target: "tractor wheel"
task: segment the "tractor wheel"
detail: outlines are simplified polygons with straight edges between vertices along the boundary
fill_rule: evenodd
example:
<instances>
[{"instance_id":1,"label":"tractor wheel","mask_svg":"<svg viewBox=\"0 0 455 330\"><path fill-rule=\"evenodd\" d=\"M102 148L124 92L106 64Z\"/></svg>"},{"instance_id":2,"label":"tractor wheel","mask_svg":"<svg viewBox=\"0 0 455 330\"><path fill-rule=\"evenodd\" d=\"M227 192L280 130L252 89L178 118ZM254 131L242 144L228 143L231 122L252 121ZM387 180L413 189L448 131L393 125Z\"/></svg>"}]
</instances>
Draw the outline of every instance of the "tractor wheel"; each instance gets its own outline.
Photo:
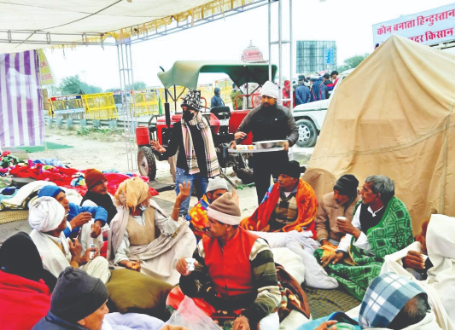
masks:
<instances>
[{"instance_id":1,"label":"tractor wheel","mask_svg":"<svg viewBox=\"0 0 455 330\"><path fill-rule=\"evenodd\" d=\"M139 171L142 176L148 176L151 181L155 180L156 174L156 160L151 148L151 147L144 146L139 148L138 153L138 167Z\"/></svg>"},{"instance_id":2,"label":"tractor wheel","mask_svg":"<svg viewBox=\"0 0 455 330\"><path fill-rule=\"evenodd\" d=\"M304 148L314 147L316 143L317 139L317 134L318 136L317 130L314 124L311 120L305 119L301 119L296 122L296 124L298 128L299 136L298 135L297 145L300 147L306 147Z\"/></svg>"}]
</instances>

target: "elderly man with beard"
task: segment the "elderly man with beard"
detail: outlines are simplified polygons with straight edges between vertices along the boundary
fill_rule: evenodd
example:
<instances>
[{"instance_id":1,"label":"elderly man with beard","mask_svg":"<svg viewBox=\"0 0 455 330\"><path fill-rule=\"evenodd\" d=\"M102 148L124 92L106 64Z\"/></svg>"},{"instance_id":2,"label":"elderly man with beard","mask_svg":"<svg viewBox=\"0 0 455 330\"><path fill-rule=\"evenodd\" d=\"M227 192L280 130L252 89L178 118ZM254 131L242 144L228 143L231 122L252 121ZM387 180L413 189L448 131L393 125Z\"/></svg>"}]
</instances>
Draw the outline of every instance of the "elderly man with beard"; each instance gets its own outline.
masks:
<instances>
[{"instance_id":1,"label":"elderly man with beard","mask_svg":"<svg viewBox=\"0 0 455 330\"><path fill-rule=\"evenodd\" d=\"M181 105L183 112L182 119L178 122L174 123L170 140L167 148L165 148L156 141L151 142L152 147L165 158L174 156L177 152L177 164L175 186L177 196L180 191L179 185L185 182L190 182L190 188L192 191L194 183L199 186L197 197L199 200L206 192L209 178L217 177L220 173L219 163L215 149L216 144L233 141L231 140L242 137L245 135L239 133L220 136L213 136L208 121L204 118L200 112L201 106L200 102L201 94L200 90L190 90L185 97ZM180 207L180 216L187 215L189 209L190 195L182 203Z\"/></svg>"},{"instance_id":2,"label":"elderly man with beard","mask_svg":"<svg viewBox=\"0 0 455 330\"><path fill-rule=\"evenodd\" d=\"M82 247L77 238L73 241L65 236L64 231L67 225L65 210L53 197L40 197L32 204L29 214L29 221L30 225L33 229L30 235L38 250L42 258L44 268L56 277L66 268L70 266L84 270L89 274L100 279L106 283L110 277L110 273L107 260L103 257L99 257L99 252L97 248L88 249L82 256ZM90 252L95 253L90 257Z\"/></svg>"},{"instance_id":3,"label":"elderly man with beard","mask_svg":"<svg viewBox=\"0 0 455 330\"><path fill-rule=\"evenodd\" d=\"M288 163L288 149L294 145L298 138L298 129L291 111L283 106L277 105L277 99L279 94L277 85L268 80L263 86L261 90L262 104L249 112L240 125L237 132L244 134L239 139L236 135L236 140L231 143L231 148L235 148L237 143L241 143L248 133L252 132L254 142L260 141L281 140L287 140L283 151L256 153L254 157L254 178L258 200L258 204L260 204L270 186L270 180L272 175L276 179L283 164Z\"/></svg>"}]
</instances>

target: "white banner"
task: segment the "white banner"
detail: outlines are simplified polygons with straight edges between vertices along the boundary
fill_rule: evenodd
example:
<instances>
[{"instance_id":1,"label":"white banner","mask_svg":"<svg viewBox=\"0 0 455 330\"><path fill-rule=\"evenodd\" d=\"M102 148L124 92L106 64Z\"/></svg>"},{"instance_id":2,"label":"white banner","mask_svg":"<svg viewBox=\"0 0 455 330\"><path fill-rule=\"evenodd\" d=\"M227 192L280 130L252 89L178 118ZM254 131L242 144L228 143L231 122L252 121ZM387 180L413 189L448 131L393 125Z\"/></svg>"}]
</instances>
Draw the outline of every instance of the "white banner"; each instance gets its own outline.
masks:
<instances>
[{"instance_id":1,"label":"white banner","mask_svg":"<svg viewBox=\"0 0 455 330\"><path fill-rule=\"evenodd\" d=\"M374 45L381 44L385 41L393 34L399 35L423 44L435 44L455 39L455 4L451 4L445 6L419 13L400 17L400 18L373 25L373 39Z\"/></svg>"}]
</instances>

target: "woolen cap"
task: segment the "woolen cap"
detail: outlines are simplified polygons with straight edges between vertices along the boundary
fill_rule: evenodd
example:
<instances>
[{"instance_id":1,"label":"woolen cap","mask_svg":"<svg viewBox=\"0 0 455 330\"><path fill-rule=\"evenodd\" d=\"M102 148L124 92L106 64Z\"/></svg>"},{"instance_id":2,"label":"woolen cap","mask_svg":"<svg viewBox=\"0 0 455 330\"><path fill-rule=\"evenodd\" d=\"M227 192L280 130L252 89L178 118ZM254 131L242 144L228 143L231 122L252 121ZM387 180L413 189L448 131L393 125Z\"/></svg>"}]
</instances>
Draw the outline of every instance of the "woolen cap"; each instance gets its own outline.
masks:
<instances>
[{"instance_id":1,"label":"woolen cap","mask_svg":"<svg viewBox=\"0 0 455 330\"><path fill-rule=\"evenodd\" d=\"M50 311L63 320L74 323L83 319L93 313L103 305L108 300L108 293L106 287L100 279L90 276L84 271L71 267L67 267L59 276L51 300L51 304Z\"/></svg>"},{"instance_id":2,"label":"woolen cap","mask_svg":"<svg viewBox=\"0 0 455 330\"><path fill-rule=\"evenodd\" d=\"M95 169L90 169L86 172L85 176L85 180L88 191L89 190L93 188L95 186L100 182L103 181L107 181L107 180L103 173Z\"/></svg>"},{"instance_id":3,"label":"woolen cap","mask_svg":"<svg viewBox=\"0 0 455 330\"><path fill-rule=\"evenodd\" d=\"M55 198L60 192L64 192L65 191L61 188L53 184L49 185L47 185L40 189L39 194L38 192L38 197L42 197L46 196Z\"/></svg>"},{"instance_id":4,"label":"woolen cap","mask_svg":"<svg viewBox=\"0 0 455 330\"><path fill-rule=\"evenodd\" d=\"M207 216L213 219L226 224L233 225L239 225L241 220L241 214L240 209L238 203L234 199L231 193L225 193L210 205L207 210Z\"/></svg>"},{"instance_id":5,"label":"woolen cap","mask_svg":"<svg viewBox=\"0 0 455 330\"><path fill-rule=\"evenodd\" d=\"M227 184L225 180L219 176L216 177L208 180L208 185L206 190L207 192L211 192L219 189L223 189L228 190Z\"/></svg>"},{"instance_id":6,"label":"woolen cap","mask_svg":"<svg viewBox=\"0 0 455 330\"><path fill-rule=\"evenodd\" d=\"M184 98L182 103L181 106L186 106L191 109L198 111L200 110L201 106L201 100L200 102L201 96L201 91L199 90L189 90L185 97Z\"/></svg>"},{"instance_id":7,"label":"woolen cap","mask_svg":"<svg viewBox=\"0 0 455 330\"><path fill-rule=\"evenodd\" d=\"M358 180L354 175L350 174L346 174L342 176L336 181L336 182L334 186L334 190L336 190L339 194L347 196L352 197L356 196L358 194L357 189L359 185L359 181Z\"/></svg>"}]
</instances>

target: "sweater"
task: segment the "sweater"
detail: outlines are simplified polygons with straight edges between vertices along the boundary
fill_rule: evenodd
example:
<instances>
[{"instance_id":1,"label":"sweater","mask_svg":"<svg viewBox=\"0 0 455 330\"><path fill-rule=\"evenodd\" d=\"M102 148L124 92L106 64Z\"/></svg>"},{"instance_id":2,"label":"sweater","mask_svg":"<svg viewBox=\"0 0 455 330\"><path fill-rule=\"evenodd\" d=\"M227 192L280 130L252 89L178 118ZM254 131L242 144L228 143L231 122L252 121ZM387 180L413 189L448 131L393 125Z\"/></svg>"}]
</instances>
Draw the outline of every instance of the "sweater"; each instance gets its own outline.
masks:
<instances>
[{"instance_id":1,"label":"sweater","mask_svg":"<svg viewBox=\"0 0 455 330\"><path fill-rule=\"evenodd\" d=\"M209 267L214 261L209 255L213 250L205 250L205 245L215 246L213 242L209 242L214 238L205 238L199 242L193 256L199 263L194 271L189 276L180 276L180 287L184 294L190 297L196 297L204 299L217 310L235 310L244 309L241 314L248 318L251 328L255 329L260 320L275 310L281 302L281 298L276 273L273 255L269 246L264 239L257 238L248 253L250 239L253 234L239 227L238 231L227 245L223 247L223 256L226 260L219 263L221 265L225 263L229 265L229 260L234 258L239 261L237 268L243 268L239 273L245 274L250 272L252 283L238 283L232 290L237 291L241 288L245 289L250 286L251 290L243 290L244 294L230 295L223 295L215 290L217 279L213 280L210 275L211 271ZM223 280L226 284L223 291L229 291L229 285L232 285L232 277L228 278L219 277L218 285ZM237 252L243 251L247 253L249 262L242 262L243 257L235 257ZM212 260L207 265L206 260Z\"/></svg>"},{"instance_id":2,"label":"sweater","mask_svg":"<svg viewBox=\"0 0 455 330\"><path fill-rule=\"evenodd\" d=\"M49 311L46 316L41 319L33 328L33 330L87 330L87 328L86 328L81 325L68 322L61 319L55 315L50 311Z\"/></svg>"},{"instance_id":3,"label":"sweater","mask_svg":"<svg viewBox=\"0 0 455 330\"><path fill-rule=\"evenodd\" d=\"M50 296L49 289L43 281L38 282L15 275L0 271L0 311L1 329L30 330L40 319L46 315L50 307Z\"/></svg>"},{"instance_id":4,"label":"sweater","mask_svg":"<svg viewBox=\"0 0 455 330\"><path fill-rule=\"evenodd\" d=\"M237 131L247 133L252 132L254 142L259 141L282 140L288 140L291 148L296 142L299 135L297 126L290 110L282 106L277 105L265 107L261 105L249 112L240 125ZM235 143L239 144L244 140L242 139L237 139Z\"/></svg>"},{"instance_id":5,"label":"sweater","mask_svg":"<svg viewBox=\"0 0 455 330\"><path fill-rule=\"evenodd\" d=\"M310 92L309 88L304 85L299 85L295 91L296 105L304 104L310 101Z\"/></svg>"},{"instance_id":6,"label":"sweater","mask_svg":"<svg viewBox=\"0 0 455 330\"><path fill-rule=\"evenodd\" d=\"M83 212L87 212L91 213L93 218L97 221L101 221L102 223L101 228L106 224L108 212L104 208L100 207L82 206L78 206L77 204L69 203L69 207L70 209L67 217L67 221L70 221L79 214ZM66 237L75 237L79 234L80 227L71 228L70 226L67 226L64 232Z\"/></svg>"}]
</instances>

